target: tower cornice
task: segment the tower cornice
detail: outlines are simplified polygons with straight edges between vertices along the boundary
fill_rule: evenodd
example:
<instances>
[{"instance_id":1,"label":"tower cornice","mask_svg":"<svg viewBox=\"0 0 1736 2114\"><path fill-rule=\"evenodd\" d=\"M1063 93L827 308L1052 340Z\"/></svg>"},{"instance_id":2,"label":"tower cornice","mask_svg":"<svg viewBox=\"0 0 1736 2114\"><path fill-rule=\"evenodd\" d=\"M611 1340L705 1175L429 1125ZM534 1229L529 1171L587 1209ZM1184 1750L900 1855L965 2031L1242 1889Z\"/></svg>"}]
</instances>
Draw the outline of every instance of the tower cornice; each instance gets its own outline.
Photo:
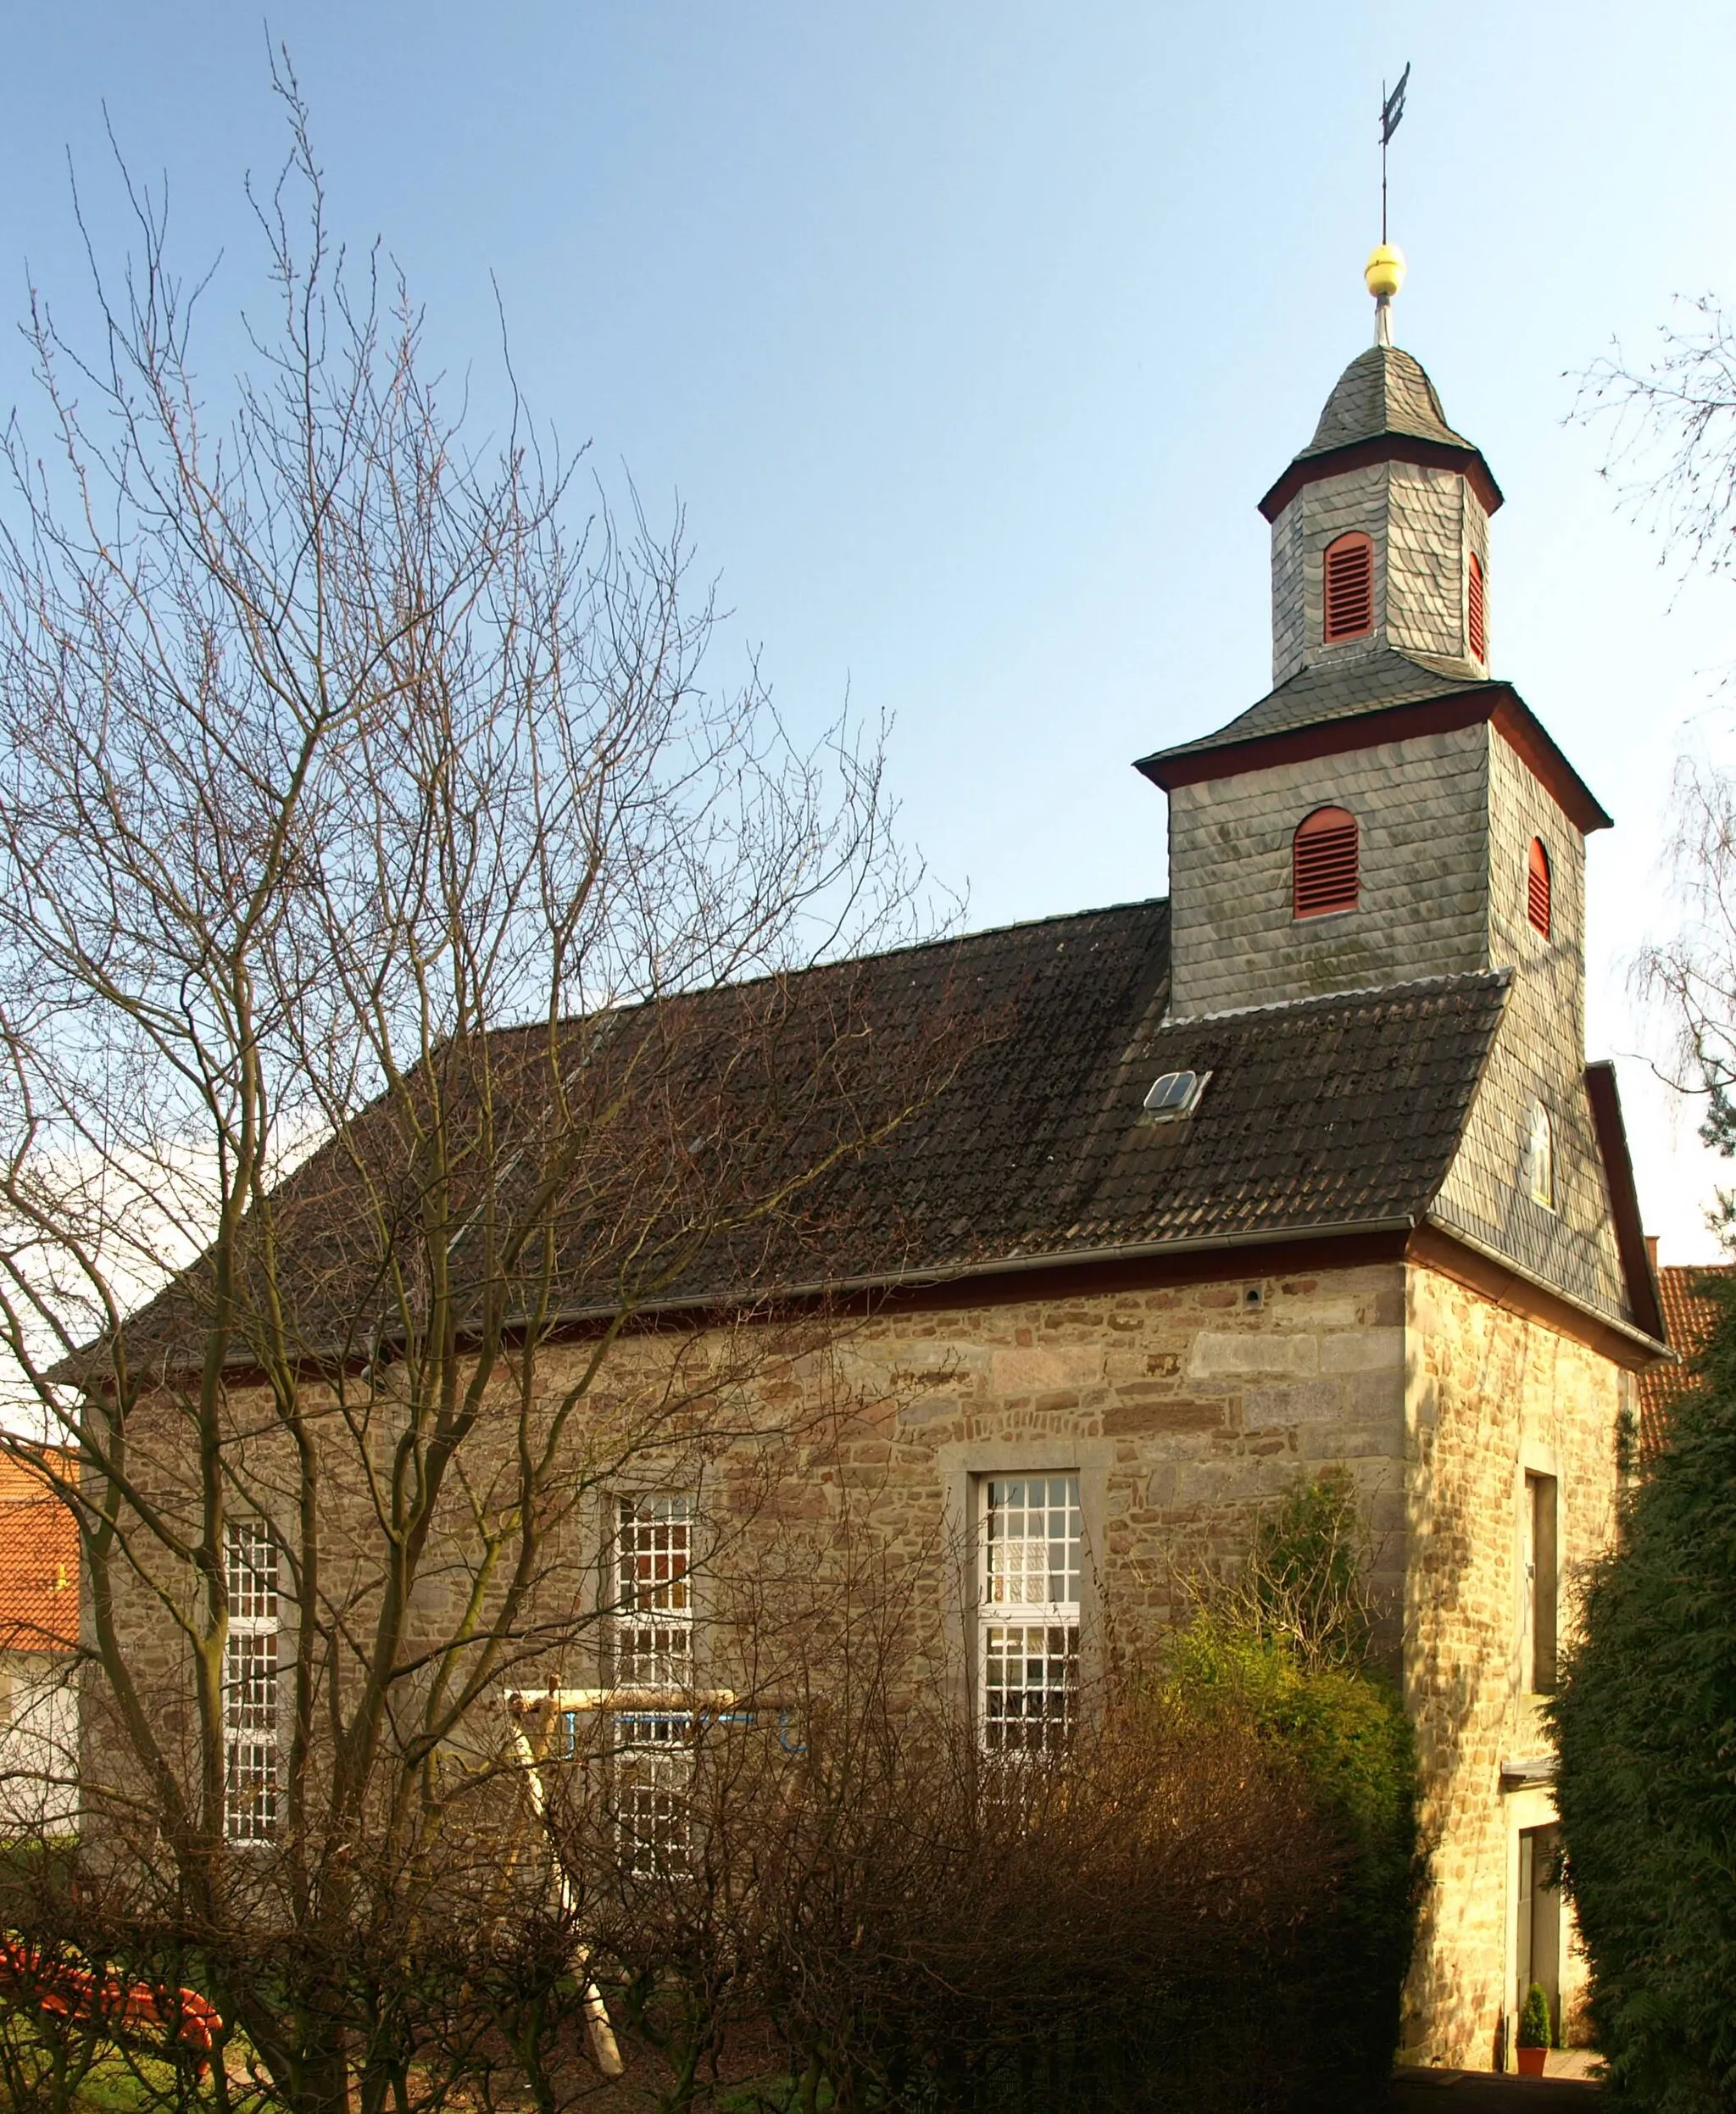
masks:
<instances>
[{"instance_id":1,"label":"tower cornice","mask_svg":"<svg viewBox=\"0 0 1736 2114\"><path fill-rule=\"evenodd\" d=\"M1417 737L1448 732L1483 722L1491 723L1579 830L1587 834L1612 826L1611 819L1511 684L1494 680L1466 685L1462 689L1222 742L1162 752L1138 760L1134 768L1165 791L1334 754L1354 753Z\"/></svg>"},{"instance_id":2,"label":"tower cornice","mask_svg":"<svg viewBox=\"0 0 1736 2114\"><path fill-rule=\"evenodd\" d=\"M1465 476L1487 514L1494 514L1505 499L1481 453L1474 448L1405 433L1386 432L1356 440L1338 447L1297 456L1258 503L1260 511L1270 524L1302 489L1311 483L1371 465L1393 461L1451 470Z\"/></svg>"}]
</instances>

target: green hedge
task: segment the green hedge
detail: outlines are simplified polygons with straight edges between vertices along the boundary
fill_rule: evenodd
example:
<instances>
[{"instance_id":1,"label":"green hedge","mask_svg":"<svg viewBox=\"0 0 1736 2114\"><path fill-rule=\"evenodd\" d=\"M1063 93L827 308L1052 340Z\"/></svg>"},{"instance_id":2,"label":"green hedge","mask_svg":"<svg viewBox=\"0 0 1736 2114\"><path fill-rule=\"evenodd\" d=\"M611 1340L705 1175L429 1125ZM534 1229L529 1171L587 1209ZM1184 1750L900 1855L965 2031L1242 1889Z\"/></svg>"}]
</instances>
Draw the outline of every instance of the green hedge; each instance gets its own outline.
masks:
<instances>
[{"instance_id":1,"label":"green hedge","mask_svg":"<svg viewBox=\"0 0 1736 2114\"><path fill-rule=\"evenodd\" d=\"M1305 1665L1281 1643L1208 1612L1177 1638L1167 1665L1166 1691L1173 1706L1196 1716L1229 1712L1251 1723L1263 1740L1290 1756L1306 1777L1341 1850L1340 1883L1310 1920L1308 1967L1299 1985L1278 1996L1294 2019L1299 2103L1346 2106L1378 2093L1388 2075L1399 2040L1400 1994L1413 1952L1421 1877L1416 1815L1416 1769L1412 1732L1395 1687L1379 1673Z\"/></svg>"}]
</instances>

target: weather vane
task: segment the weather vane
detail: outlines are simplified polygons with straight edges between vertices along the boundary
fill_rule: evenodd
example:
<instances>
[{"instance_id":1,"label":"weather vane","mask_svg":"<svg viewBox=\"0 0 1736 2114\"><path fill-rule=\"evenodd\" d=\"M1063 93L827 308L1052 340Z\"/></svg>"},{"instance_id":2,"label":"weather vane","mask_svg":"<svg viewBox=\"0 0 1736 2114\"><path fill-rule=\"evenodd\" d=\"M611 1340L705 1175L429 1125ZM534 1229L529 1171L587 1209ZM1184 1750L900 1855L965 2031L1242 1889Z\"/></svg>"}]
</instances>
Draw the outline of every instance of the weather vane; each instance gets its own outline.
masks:
<instances>
[{"instance_id":1,"label":"weather vane","mask_svg":"<svg viewBox=\"0 0 1736 2114\"><path fill-rule=\"evenodd\" d=\"M1407 62L1396 85L1388 96L1383 82L1383 102L1381 114L1382 184L1382 214L1381 240L1383 246L1388 242L1388 184L1387 156L1388 145L1404 115L1407 86L1411 70L1410 63Z\"/></svg>"},{"instance_id":2,"label":"weather vane","mask_svg":"<svg viewBox=\"0 0 1736 2114\"><path fill-rule=\"evenodd\" d=\"M1406 266L1402 253L1388 241L1388 145L1404 115L1407 86L1411 68L1408 61L1395 86L1388 95L1383 81L1381 116L1381 239L1365 268L1365 282L1377 302L1375 344L1381 346L1391 345L1390 303L1403 283Z\"/></svg>"}]
</instances>

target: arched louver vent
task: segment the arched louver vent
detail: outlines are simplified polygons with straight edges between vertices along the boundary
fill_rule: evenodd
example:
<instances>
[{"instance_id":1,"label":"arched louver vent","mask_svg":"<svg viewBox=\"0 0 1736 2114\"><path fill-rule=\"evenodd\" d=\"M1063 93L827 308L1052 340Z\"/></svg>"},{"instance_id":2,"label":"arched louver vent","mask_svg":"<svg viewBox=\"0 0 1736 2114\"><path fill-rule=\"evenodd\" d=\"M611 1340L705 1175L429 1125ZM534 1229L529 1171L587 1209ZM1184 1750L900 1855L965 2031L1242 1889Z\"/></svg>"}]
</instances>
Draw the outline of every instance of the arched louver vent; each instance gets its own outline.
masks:
<instances>
[{"instance_id":1,"label":"arched louver vent","mask_svg":"<svg viewBox=\"0 0 1736 2114\"><path fill-rule=\"evenodd\" d=\"M1327 547L1324 555L1324 641L1328 644L1368 634L1373 627L1373 551L1371 539L1363 533L1344 534Z\"/></svg>"},{"instance_id":2,"label":"arched louver vent","mask_svg":"<svg viewBox=\"0 0 1736 2114\"><path fill-rule=\"evenodd\" d=\"M1482 565L1476 554L1470 557L1467 592L1467 628L1471 656L1479 662L1486 662L1485 587Z\"/></svg>"},{"instance_id":3,"label":"arched louver vent","mask_svg":"<svg viewBox=\"0 0 1736 2114\"><path fill-rule=\"evenodd\" d=\"M1356 908L1360 885L1358 826L1354 815L1338 807L1325 807L1310 813L1297 828L1293 842L1293 909L1295 920Z\"/></svg>"},{"instance_id":4,"label":"arched louver vent","mask_svg":"<svg viewBox=\"0 0 1736 2114\"><path fill-rule=\"evenodd\" d=\"M1540 840L1533 837L1530 843L1527 858L1527 892L1528 922L1545 940L1550 937L1552 912L1550 869L1546 851Z\"/></svg>"}]
</instances>

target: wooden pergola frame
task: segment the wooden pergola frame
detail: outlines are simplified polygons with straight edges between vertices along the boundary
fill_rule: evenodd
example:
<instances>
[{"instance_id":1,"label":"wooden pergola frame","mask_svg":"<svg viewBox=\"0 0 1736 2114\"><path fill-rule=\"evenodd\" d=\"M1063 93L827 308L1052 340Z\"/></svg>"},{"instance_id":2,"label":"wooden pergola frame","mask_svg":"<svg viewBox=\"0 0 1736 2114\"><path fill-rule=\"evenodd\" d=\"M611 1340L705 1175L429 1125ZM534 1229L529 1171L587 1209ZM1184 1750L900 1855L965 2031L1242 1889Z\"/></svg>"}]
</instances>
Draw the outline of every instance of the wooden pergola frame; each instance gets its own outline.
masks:
<instances>
[{"instance_id":1,"label":"wooden pergola frame","mask_svg":"<svg viewBox=\"0 0 1736 2114\"><path fill-rule=\"evenodd\" d=\"M667 1686L617 1686L614 1687L510 1690L504 1700L514 1728L514 1743L532 1812L543 1833L561 1913L576 1920L578 1904L571 1878L549 1829L548 1790L542 1773L555 1721L564 1716L593 1713L627 1716L677 1713L695 1719L733 1720L744 1716L750 1723L763 1711L787 1716L788 1706L765 1698L744 1698L731 1688L695 1689ZM621 2077L625 2067L603 1996L588 1972L592 1948L581 1939L576 1943L572 1965L582 1979L581 2001L592 2054L604 2076Z\"/></svg>"}]
</instances>

